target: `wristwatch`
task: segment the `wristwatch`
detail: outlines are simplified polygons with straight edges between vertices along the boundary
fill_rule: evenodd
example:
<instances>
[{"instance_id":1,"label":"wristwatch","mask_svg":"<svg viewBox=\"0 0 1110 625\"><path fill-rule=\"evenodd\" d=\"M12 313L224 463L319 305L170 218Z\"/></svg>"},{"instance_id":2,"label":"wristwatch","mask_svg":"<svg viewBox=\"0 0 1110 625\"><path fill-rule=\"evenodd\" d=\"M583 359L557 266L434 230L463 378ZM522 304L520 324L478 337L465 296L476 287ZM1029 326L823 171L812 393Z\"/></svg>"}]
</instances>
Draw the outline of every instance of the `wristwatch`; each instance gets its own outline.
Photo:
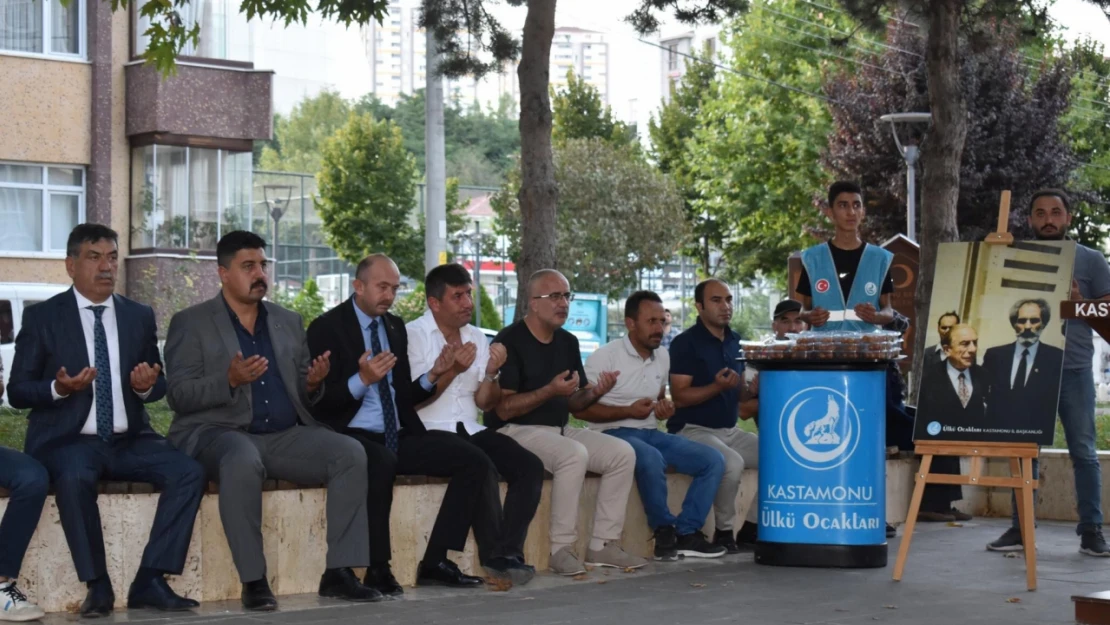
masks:
<instances>
[{"instance_id":1,"label":"wristwatch","mask_svg":"<svg viewBox=\"0 0 1110 625\"><path fill-rule=\"evenodd\" d=\"M499 379L501 375L500 369L495 375L491 376L488 374L484 375L483 382L487 382L496 383Z\"/></svg>"}]
</instances>

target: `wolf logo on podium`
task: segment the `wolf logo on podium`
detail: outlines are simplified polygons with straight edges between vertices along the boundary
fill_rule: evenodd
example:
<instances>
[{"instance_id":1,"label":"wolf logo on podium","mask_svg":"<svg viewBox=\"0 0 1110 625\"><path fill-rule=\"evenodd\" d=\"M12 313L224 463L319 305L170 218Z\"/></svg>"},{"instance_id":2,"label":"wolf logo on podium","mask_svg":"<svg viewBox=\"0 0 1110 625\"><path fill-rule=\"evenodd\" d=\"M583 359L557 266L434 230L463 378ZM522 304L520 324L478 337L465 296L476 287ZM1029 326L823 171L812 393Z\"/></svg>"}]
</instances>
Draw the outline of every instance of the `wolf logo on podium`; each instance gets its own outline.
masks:
<instances>
[{"instance_id":1,"label":"wolf logo on podium","mask_svg":"<svg viewBox=\"0 0 1110 625\"><path fill-rule=\"evenodd\" d=\"M859 442L860 419L856 408L846 395L834 389L825 387L811 387L797 393L788 400L783 407L780 420L780 438L788 455L800 466L813 470L827 470L841 465L851 457Z\"/></svg>"}]
</instances>

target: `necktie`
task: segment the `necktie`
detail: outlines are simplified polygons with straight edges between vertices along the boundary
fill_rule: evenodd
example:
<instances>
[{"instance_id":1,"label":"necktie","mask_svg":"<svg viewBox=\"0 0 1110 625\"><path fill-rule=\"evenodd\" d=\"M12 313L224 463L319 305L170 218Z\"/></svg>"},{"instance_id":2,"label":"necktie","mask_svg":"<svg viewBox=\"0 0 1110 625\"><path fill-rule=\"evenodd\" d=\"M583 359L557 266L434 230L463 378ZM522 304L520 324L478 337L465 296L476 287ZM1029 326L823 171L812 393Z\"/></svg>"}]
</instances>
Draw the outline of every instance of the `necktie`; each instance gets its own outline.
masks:
<instances>
[{"instance_id":1,"label":"necktie","mask_svg":"<svg viewBox=\"0 0 1110 625\"><path fill-rule=\"evenodd\" d=\"M970 395L966 381L966 372L961 372L958 377L958 394L964 408L966 408L970 399Z\"/></svg>"},{"instance_id":2,"label":"necktie","mask_svg":"<svg viewBox=\"0 0 1110 625\"><path fill-rule=\"evenodd\" d=\"M101 305L87 307L94 312L95 319L94 328L94 365L97 371L94 388L95 392L96 425L98 437L107 442L111 441L114 423L114 412L112 392L112 382L109 355L106 334L102 318L106 306Z\"/></svg>"},{"instance_id":3,"label":"necktie","mask_svg":"<svg viewBox=\"0 0 1110 625\"><path fill-rule=\"evenodd\" d=\"M1027 367L1027 363L1029 352L1028 348L1023 350L1022 355L1012 387L1014 389L1023 389L1026 383Z\"/></svg>"},{"instance_id":4,"label":"necktie","mask_svg":"<svg viewBox=\"0 0 1110 625\"><path fill-rule=\"evenodd\" d=\"M398 433L396 413L389 382L388 374L377 383L383 414L385 443L388 449L396 453L398 449ZM371 347L374 356L382 352L381 342L378 333L378 320L374 319L370 325Z\"/></svg>"}]
</instances>

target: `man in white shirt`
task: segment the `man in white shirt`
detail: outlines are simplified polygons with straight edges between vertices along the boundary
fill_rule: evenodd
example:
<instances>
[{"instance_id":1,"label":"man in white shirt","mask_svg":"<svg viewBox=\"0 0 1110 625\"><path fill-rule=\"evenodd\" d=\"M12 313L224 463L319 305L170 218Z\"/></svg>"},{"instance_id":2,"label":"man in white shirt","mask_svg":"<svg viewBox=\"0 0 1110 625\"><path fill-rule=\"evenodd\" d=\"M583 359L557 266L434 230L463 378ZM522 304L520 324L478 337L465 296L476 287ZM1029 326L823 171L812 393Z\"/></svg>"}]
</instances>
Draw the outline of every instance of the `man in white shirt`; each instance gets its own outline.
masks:
<instances>
[{"instance_id":1,"label":"man in white shirt","mask_svg":"<svg viewBox=\"0 0 1110 625\"><path fill-rule=\"evenodd\" d=\"M98 224L80 224L69 235L65 263L74 288L25 310L17 341L7 397L14 408L30 409L25 451L45 466L54 485L61 522L80 580L88 585L88 593L79 613L86 617L107 616L113 609L115 598L106 567L101 521L97 505L97 486L99 479L150 482L162 491L150 535L128 597L128 607L178 611L198 607L198 602L178 596L165 582L164 575L182 573L196 513L207 480L200 464L174 448L151 428L144 404L160 400L167 391L158 348L153 309L114 293L118 264L117 232Z\"/></svg>"},{"instance_id":2,"label":"man in white shirt","mask_svg":"<svg viewBox=\"0 0 1110 625\"><path fill-rule=\"evenodd\" d=\"M422 317L407 324L409 358L413 376L430 369L447 345L454 348L454 366L438 380L434 396L417 406L417 413L427 429L456 433L484 452L509 485L502 509L499 485L493 482L486 490L473 526L482 566L509 574L515 585L526 583L534 576L534 568L524 563L523 547L528 528L540 501L545 469L539 458L508 436L486 428L478 423L478 410L492 410L501 398L500 369L507 355L505 346L497 343L491 345L483 333L470 323L476 301L469 271L456 263L432 268L425 281L428 309Z\"/></svg>"},{"instance_id":3,"label":"man in white shirt","mask_svg":"<svg viewBox=\"0 0 1110 625\"><path fill-rule=\"evenodd\" d=\"M673 416L676 407L664 394L670 367L668 351L661 348L665 313L660 296L650 291L637 291L627 299L625 307L626 337L610 342L590 355L585 366L587 379L596 379L602 370L619 372L615 386L595 404L575 414L579 418L590 422L590 429L604 432L629 443L636 453L635 477L649 523L655 534L655 560L674 561L678 556L712 558L723 556L728 551L725 547L710 543L700 531L713 504L725 467L723 455L712 447L658 430L657 423ZM677 517L670 511L665 471L668 465L693 478L685 497L681 512Z\"/></svg>"}]
</instances>

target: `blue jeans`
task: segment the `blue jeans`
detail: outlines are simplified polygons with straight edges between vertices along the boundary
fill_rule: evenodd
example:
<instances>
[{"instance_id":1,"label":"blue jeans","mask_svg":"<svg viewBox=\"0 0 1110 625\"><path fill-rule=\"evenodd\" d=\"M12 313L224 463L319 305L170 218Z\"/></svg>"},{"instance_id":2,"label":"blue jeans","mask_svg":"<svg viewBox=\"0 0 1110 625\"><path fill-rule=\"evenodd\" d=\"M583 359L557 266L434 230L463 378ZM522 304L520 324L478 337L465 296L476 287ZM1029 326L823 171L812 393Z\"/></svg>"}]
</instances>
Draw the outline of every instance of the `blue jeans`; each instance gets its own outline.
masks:
<instances>
[{"instance_id":1,"label":"blue jeans","mask_svg":"<svg viewBox=\"0 0 1110 625\"><path fill-rule=\"evenodd\" d=\"M691 534L700 530L710 511L724 472L725 463L722 454L711 447L654 429L622 428L605 429L605 433L625 441L633 447L636 457L635 476L649 525L653 530L663 526L675 526L678 535ZM668 507L668 493L665 471L668 465L673 467L680 473L692 476L693 480L685 496L681 512L676 519Z\"/></svg>"},{"instance_id":2,"label":"blue jeans","mask_svg":"<svg viewBox=\"0 0 1110 625\"><path fill-rule=\"evenodd\" d=\"M1079 522L1076 531L1079 535L1085 531L1101 528L1103 521L1101 506L1101 476L1096 447L1095 410L1095 391L1093 375L1090 369L1074 370L1065 369L1062 376L1058 411L1073 466ZM1019 527L1016 502L1016 498L1012 496L1013 513L1012 518L1013 527ZM1033 461L1033 476L1036 480L1039 475L1038 461Z\"/></svg>"},{"instance_id":3,"label":"blue jeans","mask_svg":"<svg viewBox=\"0 0 1110 625\"><path fill-rule=\"evenodd\" d=\"M9 491L8 507L0 524L0 576L14 579L18 577L26 550L37 526L48 493L49 477L46 468L29 456L11 449L0 447L0 486Z\"/></svg>"}]
</instances>

